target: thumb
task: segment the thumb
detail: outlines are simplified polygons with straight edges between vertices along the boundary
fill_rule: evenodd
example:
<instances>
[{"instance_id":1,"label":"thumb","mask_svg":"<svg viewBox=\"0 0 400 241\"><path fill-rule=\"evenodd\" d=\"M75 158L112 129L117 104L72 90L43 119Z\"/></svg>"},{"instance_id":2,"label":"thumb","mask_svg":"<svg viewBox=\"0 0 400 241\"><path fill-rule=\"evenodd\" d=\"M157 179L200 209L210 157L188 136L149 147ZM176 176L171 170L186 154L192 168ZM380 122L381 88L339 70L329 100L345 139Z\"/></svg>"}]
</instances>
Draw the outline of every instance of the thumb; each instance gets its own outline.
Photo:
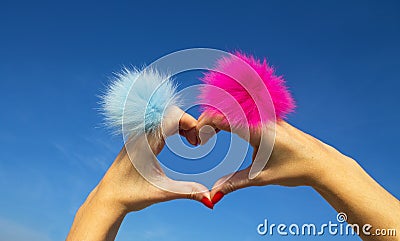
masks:
<instances>
[{"instance_id":1,"label":"thumb","mask_svg":"<svg viewBox=\"0 0 400 241\"><path fill-rule=\"evenodd\" d=\"M198 201L202 203L207 207L211 209L213 209L213 204L211 201L209 189L200 183L183 181L178 181L170 179L168 179L170 189L169 191L170 195L169 199L171 200L176 199L190 199Z\"/></svg>"},{"instance_id":2,"label":"thumb","mask_svg":"<svg viewBox=\"0 0 400 241\"><path fill-rule=\"evenodd\" d=\"M196 130L197 120L192 116L184 112L183 110L176 106L171 106L167 111L162 121L162 131L167 137L178 133L185 137L191 145L196 145L198 142Z\"/></svg>"},{"instance_id":3,"label":"thumb","mask_svg":"<svg viewBox=\"0 0 400 241\"><path fill-rule=\"evenodd\" d=\"M211 194L212 199L211 200L214 205L222 199L225 195L242 188L252 186L253 179L249 179L250 167L247 168L239 171L228 175L221 178L215 183L212 189Z\"/></svg>"}]
</instances>

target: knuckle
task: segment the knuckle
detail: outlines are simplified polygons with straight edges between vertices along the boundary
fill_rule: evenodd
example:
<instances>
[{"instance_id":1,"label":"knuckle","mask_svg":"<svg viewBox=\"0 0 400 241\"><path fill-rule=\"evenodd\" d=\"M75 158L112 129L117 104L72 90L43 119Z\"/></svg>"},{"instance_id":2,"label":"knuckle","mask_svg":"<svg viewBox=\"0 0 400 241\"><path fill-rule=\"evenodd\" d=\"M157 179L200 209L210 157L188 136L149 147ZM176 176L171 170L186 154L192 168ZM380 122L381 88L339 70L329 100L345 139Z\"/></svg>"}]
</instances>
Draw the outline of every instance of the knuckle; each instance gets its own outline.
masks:
<instances>
[{"instance_id":1,"label":"knuckle","mask_svg":"<svg viewBox=\"0 0 400 241\"><path fill-rule=\"evenodd\" d=\"M196 192L192 191L188 194L187 198L192 200L196 200Z\"/></svg>"},{"instance_id":2,"label":"knuckle","mask_svg":"<svg viewBox=\"0 0 400 241\"><path fill-rule=\"evenodd\" d=\"M187 194L187 198L193 200L197 200L197 197L196 199L198 192L199 191L195 190L195 188L192 188L190 192Z\"/></svg>"},{"instance_id":3,"label":"knuckle","mask_svg":"<svg viewBox=\"0 0 400 241\"><path fill-rule=\"evenodd\" d=\"M233 182L232 180L227 180L225 184L225 189L226 193L228 193L232 192L236 190L236 186Z\"/></svg>"}]
</instances>

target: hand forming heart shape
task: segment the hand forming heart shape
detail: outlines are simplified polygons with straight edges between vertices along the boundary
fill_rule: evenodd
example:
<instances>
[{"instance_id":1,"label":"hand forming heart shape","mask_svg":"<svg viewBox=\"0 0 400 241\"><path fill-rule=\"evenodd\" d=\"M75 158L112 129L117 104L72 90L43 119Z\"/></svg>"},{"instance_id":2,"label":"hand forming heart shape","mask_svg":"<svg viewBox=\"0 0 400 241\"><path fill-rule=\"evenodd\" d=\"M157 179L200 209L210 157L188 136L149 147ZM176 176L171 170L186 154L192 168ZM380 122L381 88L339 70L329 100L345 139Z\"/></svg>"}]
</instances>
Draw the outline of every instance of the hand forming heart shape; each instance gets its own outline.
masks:
<instances>
[{"instance_id":1,"label":"hand forming heart shape","mask_svg":"<svg viewBox=\"0 0 400 241\"><path fill-rule=\"evenodd\" d=\"M250 186L276 185L295 186L303 185L312 187L318 192L337 210L349 212L355 223L373 223L373 226L394 227L397 213L392 210L398 210L398 200L384 190L352 159L343 155L335 149L304 133L283 121L283 117L294 108L293 100L287 91L282 78L274 75L274 70L265 63L240 53L224 55L218 59L216 69L209 68L200 61L200 65L195 65L187 59L215 59L221 51L208 51L200 48L200 51L179 51L178 58L171 56L179 70L174 70L176 74L183 69L190 70L199 66L209 71L204 75L200 95L192 95L200 98L203 112L197 120L180 109L174 86L168 76L164 76L154 69L168 65L158 62L155 68L147 68L140 72L126 70L121 74L117 74L117 80L113 82L103 99L103 108L108 124L115 127L121 127L120 131L124 136L125 145L112 165L78 211L67 240L113 240L124 217L130 211L140 210L155 203L182 198L194 199L211 208L227 194L238 189ZM199 183L173 180L165 174L156 157L166 144L166 137L179 133L193 145L204 144L211 135L203 132L205 127L213 129L212 135L220 130L233 132L254 147L253 160L250 167L233 173L216 181L211 191ZM383 212L384 219L377 220L374 214ZM372 206L379 206L378 209L367 210ZM235 158L226 158L229 162L233 162ZM360 196L360 186L363 191Z\"/></svg>"},{"instance_id":2,"label":"hand forming heart shape","mask_svg":"<svg viewBox=\"0 0 400 241\"><path fill-rule=\"evenodd\" d=\"M177 181L168 178L159 167L158 161L153 157L161 151L164 145L164 139L158 139L154 136L148 136L147 140L141 139L132 143L131 155L127 154L128 145L122 151L96 190L121 204L127 212L142 209L154 203L176 199L186 198L196 200L211 208L225 195L235 190L251 186L259 186L273 184L289 186L306 185L321 163L310 160L307 150L320 149L321 142L295 128L283 121L279 121L276 125L276 138L274 150L267 164L256 178L249 179L250 167L218 180L210 191L204 186L198 183ZM227 126L222 117L209 117L206 112L201 115L198 121L191 116L176 107L174 116L182 116L177 118L166 118L170 120L164 125L170 135L178 132L194 143L194 139L198 138L197 131L195 135L193 130L198 130L207 125L212 126L218 130L231 131L241 135L240 131ZM252 134L249 140L255 151L260 148L261 128L252 130ZM138 165L147 171L146 178L137 170ZM159 188L160 184L169 187L178 192ZM254 159L252 166L257 165L258 159ZM172 131L179 125L179 131Z\"/></svg>"},{"instance_id":3,"label":"hand forming heart shape","mask_svg":"<svg viewBox=\"0 0 400 241\"><path fill-rule=\"evenodd\" d=\"M227 171L233 173L218 180L215 184L213 190L217 190L212 196L214 202L218 201L223 195L252 181L263 171L271 153L275 135L275 119L281 119L294 108L293 100L287 90L281 77L274 75L274 70L264 62L238 52L234 54L223 55L217 62L216 68L204 75L203 81L205 85L200 88L202 92L199 96L204 112L197 121L180 110L176 90L169 76L152 67L145 68L141 71L125 69L110 86L103 100L103 107L108 125L122 128L118 131L124 135L126 153L138 172L149 182L160 189L174 193L187 195L204 203L210 207L210 191L201 184L190 182L174 181L166 176L159 164L156 155L164 148L166 138L176 133L183 134L192 145L206 142L209 137L205 137L203 130L207 125L216 131L223 130L229 131L248 141L254 147L253 164L248 168L236 173L245 157L240 158L226 156L223 162L228 159L239 159L238 168ZM236 164L232 160L226 162ZM239 151L244 155L245 151Z\"/></svg>"}]
</instances>

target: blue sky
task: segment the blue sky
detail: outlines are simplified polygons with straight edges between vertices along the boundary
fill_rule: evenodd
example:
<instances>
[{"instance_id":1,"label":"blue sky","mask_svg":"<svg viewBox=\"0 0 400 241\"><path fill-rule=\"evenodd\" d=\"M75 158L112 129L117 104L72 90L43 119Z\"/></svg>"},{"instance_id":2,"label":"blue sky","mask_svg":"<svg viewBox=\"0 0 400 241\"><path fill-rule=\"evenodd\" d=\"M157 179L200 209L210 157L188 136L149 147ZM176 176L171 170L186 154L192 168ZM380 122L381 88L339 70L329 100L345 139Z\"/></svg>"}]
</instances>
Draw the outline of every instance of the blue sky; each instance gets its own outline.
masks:
<instances>
[{"instance_id":1,"label":"blue sky","mask_svg":"<svg viewBox=\"0 0 400 241\"><path fill-rule=\"evenodd\" d=\"M61 240L65 238L77 209L100 179L122 146L122 137L112 137L102 126L102 118L98 112L98 95L103 91L111 74L125 65L143 65L173 51L196 47L208 47L226 50L240 49L268 59L286 79L298 105L296 113L290 116L289 122L321 139L356 159L375 179L395 196L400 198L398 144L400 114L398 110L400 81L400 4L395 1L267 1L236 3L232 1L171 2L75 1L60 2L52 1L0 1L0 189L0 236L2 240ZM335 220L336 212L314 191L308 187L290 188L271 186L246 189L229 195L212 211L193 201L180 200L153 206L140 212L128 215L122 226L117 240L255 240L264 240L272 237L261 237L256 232L256 226L266 218L275 223L322 223ZM355 237L325 237L301 237L302 240L357 240ZM197 84L196 78L187 80L184 75L178 81ZM292 240L297 238L273 236L277 240Z\"/></svg>"}]
</instances>

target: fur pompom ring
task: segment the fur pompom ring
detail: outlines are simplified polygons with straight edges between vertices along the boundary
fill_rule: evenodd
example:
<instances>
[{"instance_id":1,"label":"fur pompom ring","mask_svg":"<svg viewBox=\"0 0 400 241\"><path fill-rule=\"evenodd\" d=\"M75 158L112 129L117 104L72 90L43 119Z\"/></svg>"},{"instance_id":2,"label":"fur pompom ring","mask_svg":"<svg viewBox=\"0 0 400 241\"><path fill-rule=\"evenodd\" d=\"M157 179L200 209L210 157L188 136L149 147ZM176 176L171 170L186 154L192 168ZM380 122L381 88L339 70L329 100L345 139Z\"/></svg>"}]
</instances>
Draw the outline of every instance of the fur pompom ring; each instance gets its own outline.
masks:
<instances>
[{"instance_id":1,"label":"fur pompom ring","mask_svg":"<svg viewBox=\"0 0 400 241\"><path fill-rule=\"evenodd\" d=\"M231 126L242 127L255 127L273 120L285 118L287 114L293 111L295 107L295 102L287 88L283 77L275 75L273 68L268 65L265 59L261 61L249 55L244 54L240 52L236 52L226 57L221 58L217 61L214 69L205 73L201 79L204 84L199 95L202 104L203 110L209 114L223 114Z\"/></svg>"},{"instance_id":2,"label":"fur pompom ring","mask_svg":"<svg viewBox=\"0 0 400 241\"><path fill-rule=\"evenodd\" d=\"M106 124L114 129L116 134L122 134L126 137L133 137L145 134L156 133L160 128L163 119L165 115L171 107L178 105L176 91L176 87L169 76L154 69L150 68L146 68L141 71L137 69L130 70L125 68L121 73L117 73L102 97L102 111L105 117Z\"/></svg>"}]
</instances>

